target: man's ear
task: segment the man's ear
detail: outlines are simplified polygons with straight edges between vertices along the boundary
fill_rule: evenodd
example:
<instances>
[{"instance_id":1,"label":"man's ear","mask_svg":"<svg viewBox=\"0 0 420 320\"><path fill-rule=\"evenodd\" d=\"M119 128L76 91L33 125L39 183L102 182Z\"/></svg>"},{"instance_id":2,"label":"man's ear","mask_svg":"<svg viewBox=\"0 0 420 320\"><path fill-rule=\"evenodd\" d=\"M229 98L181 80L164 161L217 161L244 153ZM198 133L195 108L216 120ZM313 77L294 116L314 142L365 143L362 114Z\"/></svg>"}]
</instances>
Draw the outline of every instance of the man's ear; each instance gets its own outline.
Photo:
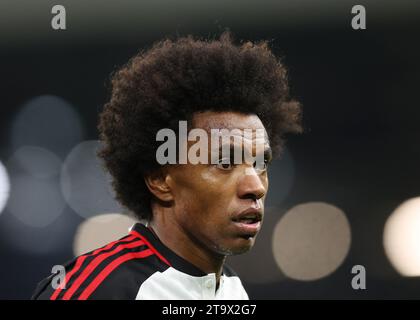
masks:
<instances>
[{"instance_id":1,"label":"man's ear","mask_svg":"<svg viewBox=\"0 0 420 320\"><path fill-rule=\"evenodd\" d=\"M169 178L167 171L162 168L160 168L149 173L144 176L144 180L150 192L158 199L165 202L169 202L173 200L173 195L171 189L167 183Z\"/></svg>"}]
</instances>

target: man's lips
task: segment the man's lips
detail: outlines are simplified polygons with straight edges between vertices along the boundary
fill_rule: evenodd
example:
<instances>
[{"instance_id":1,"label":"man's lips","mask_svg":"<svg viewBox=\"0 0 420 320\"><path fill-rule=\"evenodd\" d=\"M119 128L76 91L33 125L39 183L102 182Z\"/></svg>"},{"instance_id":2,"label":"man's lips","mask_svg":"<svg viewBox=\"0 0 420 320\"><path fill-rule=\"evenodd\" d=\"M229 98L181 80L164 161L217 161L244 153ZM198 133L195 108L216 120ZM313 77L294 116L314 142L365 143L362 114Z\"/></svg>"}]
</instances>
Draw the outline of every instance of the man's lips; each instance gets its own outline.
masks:
<instances>
[{"instance_id":1,"label":"man's lips","mask_svg":"<svg viewBox=\"0 0 420 320\"><path fill-rule=\"evenodd\" d=\"M248 220L251 220L251 222L258 222L262 220L262 211L263 210L250 207L250 208L247 209L237 214L233 215L232 220L236 222Z\"/></svg>"},{"instance_id":2,"label":"man's lips","mask_svg":"<svg viewBox=\"0 0 420 320\"><path fill-rule=\"evenodd\" d=\"M237 214L232 217L232 221L241 233L248 235L256 235L261 227L261 223L263 216L261 209L249 208Z\"/></svg>"}]
</instances>

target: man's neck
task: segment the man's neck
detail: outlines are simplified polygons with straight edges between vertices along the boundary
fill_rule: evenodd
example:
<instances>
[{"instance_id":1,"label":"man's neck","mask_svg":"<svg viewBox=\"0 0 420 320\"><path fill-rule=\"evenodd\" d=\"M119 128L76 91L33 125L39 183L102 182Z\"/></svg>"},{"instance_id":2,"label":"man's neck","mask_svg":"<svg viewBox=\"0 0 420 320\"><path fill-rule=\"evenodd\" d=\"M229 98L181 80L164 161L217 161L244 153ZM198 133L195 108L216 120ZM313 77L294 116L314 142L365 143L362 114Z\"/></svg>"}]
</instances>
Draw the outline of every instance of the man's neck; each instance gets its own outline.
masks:
<instances>
[{"instance_id":1,"label":"man's neck","mask_svg":"<svg viewBox=\"0 0 420 320\"><path fill-rule=\"evenodd\" d=\"M175 223L166 219L161 219L161 214L155 214L153 220L148 223L148 227L150 227L162 243L178 255L192 264L207 274L212 273L216 273L216 282L218 288L223 266L225 260L225 256L217 254L205 248L196 241L190 238L188 234Z\"/></svg>"}]
</instances>

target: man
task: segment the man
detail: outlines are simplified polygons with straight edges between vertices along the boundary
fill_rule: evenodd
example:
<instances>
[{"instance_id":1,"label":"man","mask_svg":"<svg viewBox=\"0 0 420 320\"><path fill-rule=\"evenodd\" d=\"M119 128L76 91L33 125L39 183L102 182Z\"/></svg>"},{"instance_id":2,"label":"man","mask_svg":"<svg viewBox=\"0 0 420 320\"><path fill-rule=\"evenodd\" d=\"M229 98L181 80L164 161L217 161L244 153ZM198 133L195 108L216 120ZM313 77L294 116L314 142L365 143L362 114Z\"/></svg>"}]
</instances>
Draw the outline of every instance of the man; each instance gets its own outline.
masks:
<instances>
[{"instance_id":1,"label":"man","mask_svg":"<svg viewBox=\"0 0 420 320\"><path fill-rule=\"evenodd\" d=\"M296 101L290 100L285 68L269 49L266 42L234 44L229 33L224 33L219 40L196 40L191 37L158 42L149 50L139 54L113 76L111 97L100 117L99 129L104 148L98 153L113 178L113 185L119 201L145 223L136 223L128 236L75 259L66 265L65 288L53 286L54 274L39 284L33 299L249 299L239 278L225 263L226 256L244 253L252 247L262 224L265 198L268 190L267 166L272 156L281 153L284 133L300 131L300 106ZM176 146L170 145L167 151L176 150L176 162L161 163L157 152L162 143L157 137L160 130L165 129L177 132L182 121L186 121L188 131L199 130L208 134L208 141L214 142L213 130L226 129L231 137L223 141L223 135L215 137L222 139L221 148L215 151L210 142L199 151L202 162L190 161L195 141L179 137ZM228 149L240 149L240 154L262 155L263 162L235 161L223 151L226 140ZM181 156L184 141L187 153L187 159ZM246 135L245 130L251 130L252 135ZM257 131L265 133L258 137Z\"/></svg>"}]
</instances>

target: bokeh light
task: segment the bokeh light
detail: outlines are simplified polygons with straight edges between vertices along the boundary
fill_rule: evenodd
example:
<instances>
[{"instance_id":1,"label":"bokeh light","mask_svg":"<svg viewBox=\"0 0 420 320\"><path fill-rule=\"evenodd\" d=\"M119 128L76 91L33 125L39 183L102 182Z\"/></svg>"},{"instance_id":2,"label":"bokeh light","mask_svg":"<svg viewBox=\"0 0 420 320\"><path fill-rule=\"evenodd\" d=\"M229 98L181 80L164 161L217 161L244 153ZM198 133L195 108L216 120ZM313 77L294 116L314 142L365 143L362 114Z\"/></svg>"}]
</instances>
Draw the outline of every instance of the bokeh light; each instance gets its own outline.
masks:
<instances>
[{"instance_id":1,"label":"bokeh light","mask_svg":"<svg viewBox=\"0 0 420 320\"><path fill-rule=\"evenodd\" d=\"M60 171L61 165L61 161L59 157L50 151L39 147L33 146L23 146L16 151L13 155L11 160L16 161L25 172L26 173L36 178L45 179L53 177L58 175Z\"/></svg>"},{"instance_id":2,"label":"bokeh light","mask_svg":"<svg viewBox=\"0 0 420 320\"><path fill-rule=\"evenodd\" d=\"M136 221L135 219L125 214L113 213L108 213L95 216L84 221L78 228L74 238L73 250L75 257L103 246L128 234L130 228Z\"/></svg>"},{"instance_id":3,"label":"bokeh light","mask_svg":"<svg viewBox=\"0 0 420 320\"><path fill-rule=\"evenodd\" d=\"M15 150L24 145L38 146L52 151L62 157L76 144L83 139L83 130L80 117L70 103L59 97L51 95L43 95L32 99L26 102L13 121L11 138L12 148Z\"/></svg>"},{"instance_id":4,"label":"bokeh light","mask_svg":"<svg viewBox=\"0 0 420 320\"><path fill-rule=\"evenodd\" d=\"M340 209L330 204L321 202L311 202L298 205L289 210L279 221L275 227L272 240L274 257L279 267L284 274L290 278L297 280L307 281L316 280L327 276L333 272L341 265L348 253L351 241L351 232L349 223L344 212Z\"/></svg>"},{"instance_id":5,"label":"bokeh light","mask_svg":"<svg viewBox=\"0 0 420 320\"><path fill-rule=\"evenodd\" d=\"M416 197L401 204L389 217L385 225L383 239L385 252L393 266L401 275L408 276L420 276L420 197Z\"/></svg>"},{"instance_id":6,"label":"bokeh light","mask_svg":"<svg viewBox=\"0 0 420 320\"><path fill-rule=\"evenodd\" d=\"M80 218L71 213L70 208L66 208L60 216L48 225L42 228L37 228L24 223L14 215L10 214L7 208L0 224L0 241L17 254L22 253L32 255L43 256L47 259L55 254L61 254L67 250L71 250L71 245L76 226ZM56 263L64 263L68 258L63 261L56 261Z\"/></svg>"},{"instance_id":7,"label":"bokeh light","mask_svg":"<svg viewBox=\"0 0 420 320\"><path fill-rule=\"evenodd\" d=\"M66 158L61 171L61 190L69 206L79 215L83 217L88 218L98 214L106 213L121 212L122 208L114 198L110 177L103 169L96 153L99 147L99 141L95 140L89 140L81 143L74 147Z\"/></svg>"},{"instance_id":8,"label":"bokeh light","mask_svg":"<svg viewBox=\"0 0 420 320\"><path fill-rule=\"evenodd\" d=\"M0 164L0 214L2 213L4 209L9 198L10 188L10 182L8 174L6 169L2 163L1 161Z\"/></svg>"},{"instance_id":9,"label":"bokeh light","mask_svg":"<svg viewBox=\"0 0 420 320\"><path fill-rule=\"evenodd\" d=\"M8 162L10 172L11 190L7 208L13 215L26 225L34 227L45 227L51 223L61 215L66 204L60 191L59 178L60 161L58 157L51 152L39 147L25 146L18 149L11 157Z\"/></svg>"}]
</instances>

